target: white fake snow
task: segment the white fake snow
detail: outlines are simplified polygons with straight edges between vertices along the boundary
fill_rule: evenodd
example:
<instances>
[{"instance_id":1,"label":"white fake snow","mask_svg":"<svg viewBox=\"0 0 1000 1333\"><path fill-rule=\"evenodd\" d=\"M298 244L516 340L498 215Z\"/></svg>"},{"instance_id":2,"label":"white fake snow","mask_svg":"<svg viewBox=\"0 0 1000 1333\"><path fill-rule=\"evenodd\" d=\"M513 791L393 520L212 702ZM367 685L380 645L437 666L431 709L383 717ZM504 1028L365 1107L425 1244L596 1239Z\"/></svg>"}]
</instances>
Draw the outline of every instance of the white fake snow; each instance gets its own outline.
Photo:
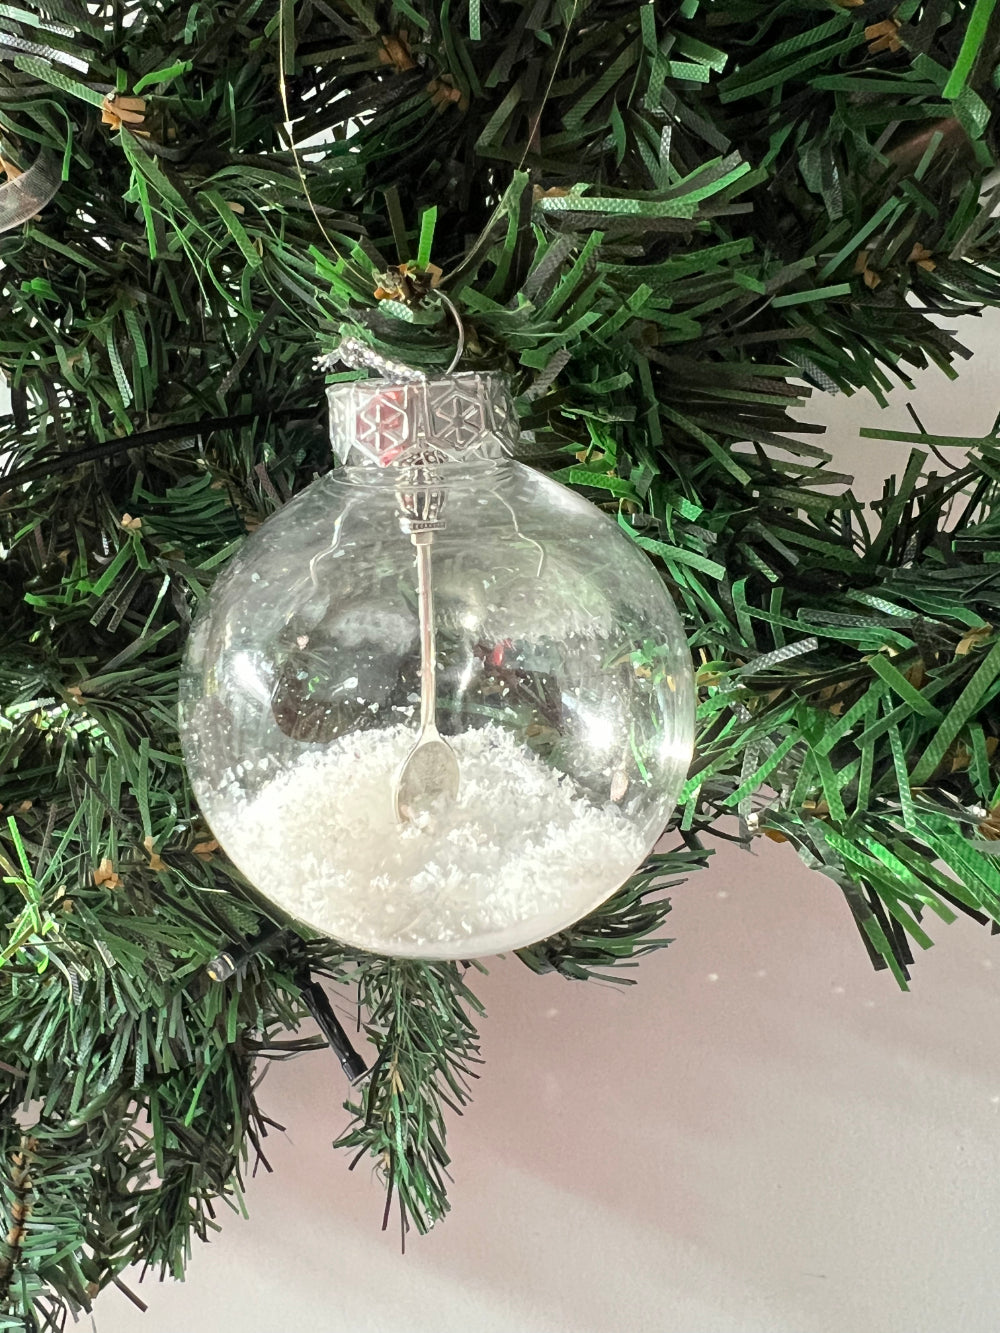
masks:
<instances>
[{"instance_id":1,"label":"white fake snow","mask_svg":"<svg viewBox=\"0 0 1000 1333\"><path fill-rule=\"evenodd\" d=\"M393 776L417 737L414 728L403 725L341 737L321 751L310 751L248 802L242 795L212 802L213 830L236 862L263 894L297 919L356 947L417 957L469 957L515 948L545 937L588 913L634 871L649 849L644 829L636 829L616 805L594 806L570 780L519 744L512 734L492 724L448 739L460 761L461 783L458 802L434 813L422 828L396 823L392 805Z\"/></svg>"}]
</instances>

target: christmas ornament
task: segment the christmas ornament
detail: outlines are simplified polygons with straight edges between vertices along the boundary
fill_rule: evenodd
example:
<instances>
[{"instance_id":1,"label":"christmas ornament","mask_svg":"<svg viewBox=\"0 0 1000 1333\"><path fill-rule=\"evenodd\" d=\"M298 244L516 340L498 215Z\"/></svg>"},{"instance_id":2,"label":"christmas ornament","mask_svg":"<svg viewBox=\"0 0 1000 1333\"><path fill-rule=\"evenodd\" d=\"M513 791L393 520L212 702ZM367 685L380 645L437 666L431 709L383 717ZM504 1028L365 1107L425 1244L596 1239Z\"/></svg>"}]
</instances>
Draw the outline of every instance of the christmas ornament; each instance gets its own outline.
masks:
<instances>
[{"instance_id":1,"label":"christmas ornament","mask_svg":"<svg viewBox=\"0 0 1000 1333\"><path fill-rule=\"evenodd\" d=\"M341 466L313 483L255 532L216 584L192 632L181 683L181 736L195 792L218 840L256 888L295 922L368 951L412 957L462 958L517 948L563 929L596 907L638 867L664 828L686 773L693 745L693 682L683 630L669 595L652 565L610 518L570 490L511 459L517 422L504 382L496 375L464 372L430 380L366 353L362 360L392 374L384 379L334 384L328 389L332 443Z\"/></svg>"}]
</instances>

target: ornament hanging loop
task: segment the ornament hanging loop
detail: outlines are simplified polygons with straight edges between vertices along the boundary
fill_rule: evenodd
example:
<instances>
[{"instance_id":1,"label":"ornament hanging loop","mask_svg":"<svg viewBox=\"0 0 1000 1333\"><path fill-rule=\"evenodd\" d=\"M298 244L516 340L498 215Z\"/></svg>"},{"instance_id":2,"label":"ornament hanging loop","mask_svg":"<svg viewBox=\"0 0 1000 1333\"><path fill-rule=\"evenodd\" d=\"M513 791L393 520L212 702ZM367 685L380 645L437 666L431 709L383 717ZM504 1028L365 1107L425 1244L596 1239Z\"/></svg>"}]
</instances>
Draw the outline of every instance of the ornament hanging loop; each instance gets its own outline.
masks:
<instances>
[{"instance_id":1,"label":"ornament hanging loop","mask_svg":"<svg viewBox=\"0 0 1000 1333\"><path fill-rule=\"evenodd\" d=\"M427 374L402 362L386 358L359 338L348 336L342 339L336 349L317 358L315 363L320 370L331 371L339 362L353 369L367 368L375 371L384 378L401 382L420 382L427 379ZM464 353L466 341L464 325L456 305L446 294L440 292L436 295L456 325L457 341L452 359L444 374L448 377L454 373Z\"/></svg>"},{"instance_id":2,"label":"ornament hanging loop","mask_svg":"<svg viewBox=\"0 0 1000 1333\"><path fill-rule=\"evenodd\" d=\"M447 375L453 374L461 360L464 353L466 340L464 325L458 310L453 301L444 292L439 292L438 297L456 324L457 334L457 345L452 359L445 373Z\"/></svg>"}]
</instances>

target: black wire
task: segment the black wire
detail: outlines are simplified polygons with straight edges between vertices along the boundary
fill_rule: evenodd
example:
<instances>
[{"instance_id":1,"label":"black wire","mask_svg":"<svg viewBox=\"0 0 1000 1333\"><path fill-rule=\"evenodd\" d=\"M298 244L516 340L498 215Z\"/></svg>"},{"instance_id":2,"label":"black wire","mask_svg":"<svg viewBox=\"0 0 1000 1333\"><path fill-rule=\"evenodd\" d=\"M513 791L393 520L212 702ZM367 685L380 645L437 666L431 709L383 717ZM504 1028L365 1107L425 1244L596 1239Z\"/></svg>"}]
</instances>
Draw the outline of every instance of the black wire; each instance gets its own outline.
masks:
<instances>
[{"instance_id":1,"label":"black wire","mask_svg":"<svg viewBox=\"0 0 1000 1333\"><path fill-rule=\"evenodd\" d=\"M264 417L264 413L245 413L222 417L209 418L187 423L180 423L133 434L66 452L54 454L43 460L0 477L0 493L33 480L66 471L82 463L107 459L129 450L182 439L190 439L223 430L233 430L256 423ZM297 407L266 413L268 420L286 422L299 416L304 422L312 421L307 408Z\"/></svg>"},{"instance_id":2,"label":"black wire","mask_svg":"<svg viewBox=\"0 0 1000 1333\"><path fill-rule=\"evenodd\" d=\"M300 988L303 1000L337 1058L344 1072L352 1083L367 1073L367 1067L362 1057L353 1047L345 1030L336 1015L324 988L313 979L308 969L303 969L296 977L296 983Z\"/></svg>"}]
</instances>

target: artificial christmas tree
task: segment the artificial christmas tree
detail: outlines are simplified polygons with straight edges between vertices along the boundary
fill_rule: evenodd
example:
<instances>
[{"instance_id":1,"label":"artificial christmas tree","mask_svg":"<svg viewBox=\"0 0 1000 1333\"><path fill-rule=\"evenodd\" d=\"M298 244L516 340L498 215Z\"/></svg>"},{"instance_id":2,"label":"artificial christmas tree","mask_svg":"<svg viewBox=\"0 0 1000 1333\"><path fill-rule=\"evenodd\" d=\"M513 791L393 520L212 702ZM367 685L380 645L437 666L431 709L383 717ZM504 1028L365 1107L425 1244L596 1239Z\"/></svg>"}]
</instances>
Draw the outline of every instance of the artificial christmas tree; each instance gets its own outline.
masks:
<instances>
[{"instance_id":1,"label":"artificial christmas tree","mask_svg":"<svg viewBox=\"0 0 1000 1333\"><path fill-rule=\"evenodd\" d=\"M380 1166L403 1224L427 1227L445 1212L445 1110L466 1100L478 1006L462 963L379 958L289 929L218 847L193 798L176 731L178 672L194 609L251 532L330 465L317 354L349 335L420 373L440 374L454 354L453 302L466 333L462 372L503 372L516 392L521 458L603 507L655 564L685 621L700 697L697 751L665 849L584 922L519 953L531 969L606 975L654 946L668 905L661 891L703 863L713 836L776 838L838 883L874 960L904 984L928 914L1000 920L996 506L1000 461L994 435L972 443L966 465L940 475L927 455L941 442L916 427L909 463L868 511L794 416L808 390L885 393L929 362L952 375L962 342L934 321L1000 303L1000 237L992 209L999 23L992 3L620 2L284 0L71 2L0 7L0 360L12 397L1 431L0 894L0 1139L6 1220L0 1287L9 1327L56 1327L134 1262L180 1274L192 1236L208 1234L217 1197L235 1197L268 1124L253 1092L256 1062L319 1042L281 1035L311 1013L355 1080L364 1067L329 1005L323 979L356 987L369 1064L341 1143Z\"/></svg>"}]
</instances>

